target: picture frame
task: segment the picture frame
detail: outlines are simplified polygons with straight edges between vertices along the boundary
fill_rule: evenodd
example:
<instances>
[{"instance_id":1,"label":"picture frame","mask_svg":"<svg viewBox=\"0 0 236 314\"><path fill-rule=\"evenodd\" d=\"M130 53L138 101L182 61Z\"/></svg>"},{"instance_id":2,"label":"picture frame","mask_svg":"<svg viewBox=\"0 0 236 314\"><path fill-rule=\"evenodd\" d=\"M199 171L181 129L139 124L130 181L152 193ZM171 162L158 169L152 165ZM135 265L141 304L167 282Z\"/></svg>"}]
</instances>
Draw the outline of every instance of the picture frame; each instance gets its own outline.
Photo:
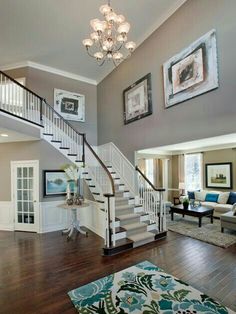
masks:
<instances>
[{"instance_id":1,"label":"picture frame","mask_svg":"<svg viewBox=\"0 0 236 314\"><path fill-rule=\"evenodd\" d=\"M218 74L217 49L216 44L216 33L214 28L179 53L172 57L163 64L164 91L165 97L165 108L168 108L215 89L219 87Z\"/></svg>"},{"instance_id":2,"label":"picture frame","mask_svg":"<svg viewBox=\"0 0 236 314\"><path fill-rule=\"evenodd\" d=\"M43 170L43 196L46 197L65 196L66 194L68 179L64 170ZM75 191L75 183L72 181L69 182L70 186L70 188L72 195Z\"/></svg>"},{"instance_id":3,"label":"picture frame","mask_svg":"<svg viewBox=\"0 0 236 314\"><path fill-rule=\"evenodd\" d=\"M232 189L233 185L232 163L233 162L226 162L224 163L211 163L205 164L205 172L206 184L206 188L211 188L228 189Z\"/></svg>"},{"instance_id":4,"label":"picture frame","mask_svg":"<svg viewBox=\"0 0 236 314\"><path fill-rule=\"evenodd\" d=\"M125 125L135 121L143 118L152 114L152 100L151 77L151 73L149 73L131 85L123 91L124 118L124 123Z\"/></svg>"},{"instance_id":5,"label":"picture frame","mask_svg":"<svg viewBox=\"0 0 236 314\"><path fill-rule=\"evenodd\" d=\"M74 121L81 122L85 122L85 96L80 94L63 90L59 89L54 89L54 108L64 119Z\"/></svg>"}]
</instances>

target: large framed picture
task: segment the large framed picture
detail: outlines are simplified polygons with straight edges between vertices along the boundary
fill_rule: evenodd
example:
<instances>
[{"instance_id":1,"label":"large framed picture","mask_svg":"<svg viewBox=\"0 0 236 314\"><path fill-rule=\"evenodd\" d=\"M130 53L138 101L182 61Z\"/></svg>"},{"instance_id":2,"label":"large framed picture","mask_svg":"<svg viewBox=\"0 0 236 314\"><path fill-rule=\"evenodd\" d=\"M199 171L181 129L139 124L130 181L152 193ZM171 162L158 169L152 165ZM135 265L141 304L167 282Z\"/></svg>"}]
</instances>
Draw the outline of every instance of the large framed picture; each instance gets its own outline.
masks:
<instances>
[{"instance_id":1,"label":"large framed picture","mask_svg":"<svg viewBox=\"0 0 236 314\"><path fill-rule=\"evenodd\" d=\"M44 170L43 173L43 188L44 196L59 196L66 195L67 186L68 182L68 178L63 170ZM70 190L73 194L75 191L75 183L72 181L69 182L70 186Z\"/></svg>"},{"instance_id":2,"label":"large framed picture","mask_svg":"<svg viewBox=\"0 0 236 314\"><path fill-rule=\"evenodd\" d=\"M150 73L145 76L124 90L123 94L124 110L124 123L127 124L145 117L152 114L152 102L151 79L151 75Z\"/></svg>"},{"instance_id":3,"label":"large framed picture","mask_svg":"<svg viewBox=\"0 0 236 314\"><path fill-rule=\"evenodd\" d=\"M207 164L205 165L206 179L206 187L209 188L217 188L228 189L232 189L233 184L232 179L232 165L231 161L226 163L215 163Z\"/></svg>"},{"instance_id":4,"label":"large framed picture","mask_svg":"<svg viewBox=\"0 0 236 314\"><path fill-rule=\"evenodd\" d=\"M85 96L80 94L75 93L62 90L58 89L54 89L54 108L64 119L68 120L81 122L85 122Z\"/></svg>"},{"instance_id":5,"label":"large framed picture","mask_svg":"<svg viewBox=\"0 0 236 314\"><path fill-rule=\"evenodd\" d=\"M213 29L190 45L190 46L168 60L163 66L163 67L165 102L165 108L167 108L202 94L210 91L219 87L218 78L218 65L217 60L216 37L216 31Z\"/></svg>"}]
</instances>

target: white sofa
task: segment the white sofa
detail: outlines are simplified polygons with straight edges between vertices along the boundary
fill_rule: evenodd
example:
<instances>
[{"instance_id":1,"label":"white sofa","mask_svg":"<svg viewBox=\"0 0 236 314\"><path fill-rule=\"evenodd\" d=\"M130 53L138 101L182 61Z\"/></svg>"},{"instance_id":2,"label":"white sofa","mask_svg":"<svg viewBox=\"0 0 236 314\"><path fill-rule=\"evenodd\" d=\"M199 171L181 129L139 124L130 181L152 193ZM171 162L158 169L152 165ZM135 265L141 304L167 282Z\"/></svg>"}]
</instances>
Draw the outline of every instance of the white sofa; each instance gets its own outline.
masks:
<instances>
[{"instance_id":1,"label":"white sofa","mask_svg":"<svg viewBox=\"0 0 236 314\"><path fill-rule=\"evenodd\" d=\"M210 191L206 190L202 190L200 191L196 191L194 192L195 200L201 202L201 205L206 207L209 208L214 209L214 217L218 217L218 218L223 214L232 211L233 207L233 204L228 204L228 200L230 195L230 192ZM206 200L207 194L217 194L218 196L217 202L212 201L214 202L208 201Z\"/></svg>"}]
</instances>

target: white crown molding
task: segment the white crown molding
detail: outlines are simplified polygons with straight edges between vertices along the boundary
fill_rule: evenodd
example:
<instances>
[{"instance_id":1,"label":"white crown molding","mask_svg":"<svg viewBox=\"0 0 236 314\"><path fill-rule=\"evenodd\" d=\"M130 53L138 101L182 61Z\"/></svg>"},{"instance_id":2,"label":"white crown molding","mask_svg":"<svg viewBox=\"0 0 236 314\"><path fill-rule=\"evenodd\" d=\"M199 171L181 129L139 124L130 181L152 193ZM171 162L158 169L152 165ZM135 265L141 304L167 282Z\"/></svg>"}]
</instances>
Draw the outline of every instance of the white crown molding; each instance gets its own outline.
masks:
<instances>
[{"instance_id":1,"label":"white crown molding","mask_svg":"<svg viewBox=\"0 0 236 314\"><path fill-rule=\"evenodd\" d=\"M136 50L147 38L151 36L151 34L157 30L163 23L179 9L184 3L188 1L189 0L178 0L174 3L175 4L168 9L164 14L157 19L145 33L142 37L140 37L138 41L136 43ZM97 84L98 84L103 80L112 72L113 72L115 68L108 73L107 73L99 79L98 78Z\"/></svg>"},{"instance_id":2,"label":"white crown molding","mask_svg":"<svg viewBox=\"0 0 236 314\"><path fill-rule=\"evenodd\" d=\"M83 82L94 85L97 85L97 81L89 78L72 73L48 66L34 62L30 61L22 61L24 62L20 62L3 66L1 68L2 71L4 71L21 68L25 67L29 67L33 68L50 73L57 75L58 75L71 79Z\"/></svg>"}]
</instances>

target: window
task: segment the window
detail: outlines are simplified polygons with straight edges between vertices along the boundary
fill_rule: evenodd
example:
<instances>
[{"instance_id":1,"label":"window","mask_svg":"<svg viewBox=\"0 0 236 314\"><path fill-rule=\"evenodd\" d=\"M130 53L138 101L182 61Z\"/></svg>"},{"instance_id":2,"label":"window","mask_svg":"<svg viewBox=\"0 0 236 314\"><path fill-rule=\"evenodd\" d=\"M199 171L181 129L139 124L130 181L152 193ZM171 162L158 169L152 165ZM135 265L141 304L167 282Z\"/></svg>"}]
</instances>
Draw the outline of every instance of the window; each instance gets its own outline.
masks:
<instances>
[{"instance_id":1,"label":"window","mask_svg":"<svg viewBox=\"0 0 236 314\"><path fill-rule=\"evenodd\" d=\"M196 154L189 154L184 156L185 158L185 189L188 191L194 190L198 190L202 189L202 155L203 154L200 153Z\"/></svg>"},{"instance_id":2,"label":"window","mask_svg":"<svg viewBox=\"0 0 236 314\"><path fill-rule=\"evenodd\" d=\"M148 179L153 183L154 181L154 160L152 159L146 159L145 162L145 174Z\"/></svg>"}]
</instances>

